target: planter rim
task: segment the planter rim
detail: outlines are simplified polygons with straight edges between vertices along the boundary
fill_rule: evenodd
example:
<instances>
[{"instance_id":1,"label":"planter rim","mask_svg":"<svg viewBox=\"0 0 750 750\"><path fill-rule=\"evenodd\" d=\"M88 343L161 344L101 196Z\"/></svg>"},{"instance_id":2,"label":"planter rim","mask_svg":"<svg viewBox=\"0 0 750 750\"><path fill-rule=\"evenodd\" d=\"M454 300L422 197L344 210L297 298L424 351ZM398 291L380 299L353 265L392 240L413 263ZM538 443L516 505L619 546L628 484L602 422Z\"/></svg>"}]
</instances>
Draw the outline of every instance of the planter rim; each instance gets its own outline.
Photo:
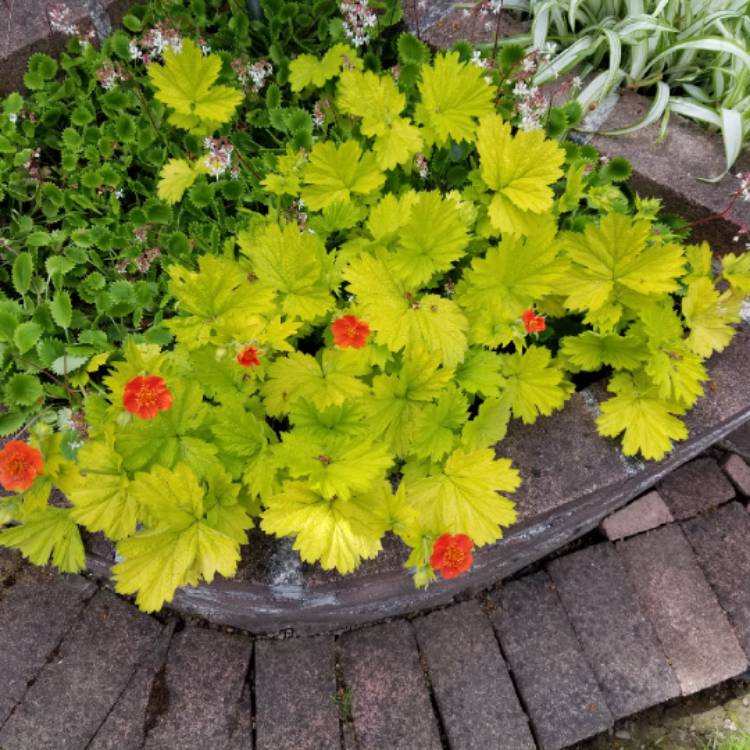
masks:
<instances>
[{"instance_id":1,"label":"planter rim","mask_svg":"<svg viewBox=\"0 0 750 750\"><path fill-rule=\"evenodd\" d=\"M750 325L744 323L729 348L708 362L713 386L686 417L691 437L680 444L662 461L645 463L624 458L616 442L597 437L595 444L590 437L599 402L604 395L600 383L575 394L564 409L519 436L508 436L499 449L503 455L534 457L543 464L557 457L570 467L569 475L552 477L559 484L581 481L579 492L555 491L555 485L528 477L531 489L541 483L521 518L497 543L476 550L473 568L457 579L436 581L425 590L415 589L410 572L402 567L378 567L364 575L322 581L297 569L294 575L274 581L224 579L178 590L170 607L182 613L207 619L214 623L260 633L271 633L289 629L301 634L330 632L444 605L458 596L490 587L596 527L602 519L659 482L662 478L750 420ZM89 572L98 578L110 578L112 561L92 551L88 556ZM585 486L587 461L594 466L589 484ZM571 440L570 421L577 430ZM582 424L588 415L591 425Z\"/></svg>"}]
</instances>

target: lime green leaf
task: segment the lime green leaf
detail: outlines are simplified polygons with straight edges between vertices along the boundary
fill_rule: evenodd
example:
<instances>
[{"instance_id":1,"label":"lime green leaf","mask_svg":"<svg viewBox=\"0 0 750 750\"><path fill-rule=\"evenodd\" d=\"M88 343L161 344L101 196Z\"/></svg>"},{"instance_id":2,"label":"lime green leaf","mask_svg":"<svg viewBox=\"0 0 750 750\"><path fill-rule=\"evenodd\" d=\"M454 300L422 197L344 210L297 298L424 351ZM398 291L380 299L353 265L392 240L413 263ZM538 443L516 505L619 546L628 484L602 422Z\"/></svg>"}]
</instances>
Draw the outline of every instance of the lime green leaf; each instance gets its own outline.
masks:
<instances>
[{"instance_id":1,"label":"lime green leaf","mask_svg":"<svg viewBox=\"0 0 750 750\"><path fill-rule=\"evenodd\" d=\"M359 144L354 140L347 140L337 146L334 142L329 141L316 143L310 154L309 161L303 173L304 183L301 194L305 202L311 209L316 210L344 201L349 201L354 194L368 194L380 188L385 180L385 176L378 166L374 154L368 153L363 155Z\"/></svg>"},{"instance_id":2,"label":"lime green leaf","mask_svg":"<svg viewBox=\"0 0 750 750\"><path fill-rule=\"evenodd\" d=\"M180 316L167 320L166 324L188 348L198 348L210 342L218 344L241 342L262 338L266 323L260 314L272 308L274 292L269 287L251 282L238 263L227 258L204 255L199 258L199 272L194 272L175 264L170 267L169 290L178 301Z\"/></svg>"},{"instance_id":3,"label":"lime green leaf","mask_svg":"<svg viewBox=\"0 0 750 750\"><path fill-rule=\"evenodd\" d=\"M432 65L423 65L421 69L421 81L418 86L422 101L416 107L415 116L424 126L430 141L444 146L450 138L456 141L474 141L475 119L494 112L495 89L484 80L482 69L475 65L461 62L457 51L437 55Z\"/></svg>"},{"instance_id":4,"label":"lime green leaf","mask_svg":"<svg viewBox=\"0 0 750 750\"><path fill-rule=\"evenodd\" d=\"M348 266L344 274L349 283L349 291L357 297L357 305L363 317L376 335L378 341L387 346L390 351L397 352L405 348L408 356L420 348L428 348L440 352L443 363L450 368L462 361L466 348L466 337L467 321L457 304L451 300L432 294L419 297L413 287L401 281L392 266L393 259L383 254L378 257L362 256Z\"/></svg>"},{"instance_id":5,"label":"lime green leaf","mask_svg":"<svg viewBox=\"0 0 750 750\"><path fill-rule=\"evenodd\" d=\"M78 453L78 461L82 475L68 496L72 504L71 517L92 532L102 531L111 539L117 541L135 533L138 516L138 503L135 497L130 491L130 480L122 468L122 459L115 450L111 434L103 439L86 443Z\"/></svg>"},{"instance_id":6,"label":"lime green leaf","mask_svg":"<svg viewBox=\"0 0 750 750\"><path fill-rule=\"evenodd\" d=\"M615 437L624 432L623 441L623 452L627 455L634 455L640 452L644 458L658 460L662 458L671 450L672 440L681 440L687 437L687 428L675 415L683 412L684 408L660 398L656 387L641 373L634 374L618 373L609 381L608 390L616 395L601 404L601 414L597 419L598 432L607 437Z\"/></svg>"},{"instance_id":7,"label":"lime green leaf","mask_svg":"<svg viewBox=\"0 0 750 750\"><path fill-rule=\"evenodd\" d=\"M501 372L505 379L501 400L510 406L514 417L519 418L525 423L533 423L539 415L548 416L554 411L562 407L572 390L572 386L566 381L564 371L553 361L549 350L538 346L531 346L526 351L501 355L503 361Z\"/></svg>"},{"instance_id":8,"label":"lime green leaf","mask_svg":"<svg viewBox=\"0 0 750 750\"><path fill-rule=\"evenodd\" d=\"M517 518L513 502L498 493L515 491L520 484L520 476L507 459L496 460L493 449L485 449L467 452L460 449L452 453L441 472L413 482L406 487L407 497L429 524L446 532L468 534L477 545L492 543L502 536L501 528L511 525Z\"/></svg>"},{"instance_id":9,"label":"lime green leaf","mask_svg":"<svg viewBox=\"0 0 750 750\"><path fill-rule=\"evenodd\" d=\"M330 500L311 490L304 482L285 482L281 492L268 499L266 509L262 515L261 527L265 532L279 536L295 536L294 550L298 550L303 561L310 563L319 562L324 569L334 569L343 574L351 572L358 566L361 560L374 558L381 549L380 540L387 527L382 518L377 514L376 509L385 503L390 490L386 483L382 483L373 491L365 495L348 500L338 499Z\"/></svg>"},{"instance_id":10,"label":"lime green leaf","mask_svg":"<svg viewBox=\"0 0 750 750\"><path fill-rule=\"evenodd\" d=\"M701 278L689 285L688 291L682 301L682 312L690 330L687 343L691 350L702 357L707 357L715 351L722 351L730 342L735 334L732 324L740 321L741 298L733 295L729 290L722 293L715 289L713 284L708 278Z\"/></svg>"},{"instance_id":11,"label":"lime green leaf","mask_svg":"<svg viewBox=\"0 0 750 750\"><path fill-rule=\"evenodd\" d=\"M268 378L262 389L267 411L271 416L280 416L289 412L290 407L296 400L301 398L311 402L320 409L342 404L348 399L355 399L368 393L368 386L357 377L366 371L366 363L353 351L324 349L320 361L310 355L299 352L294 352L278 359L269 367Z\"/></svg>"},{"instance_id":12,"label":"lime green leaf","mask_svg":"<svg viewBox=\"0 0 750 750\"><path fill-rule=\"evenodd\" d=\"M595 371L605 366L610 366L616 369L634 370L640 367L643 362L649 355L648 349L638 337L630 335L602 334L591 331L585 331L577 336L563 338L561 352L576 367L581 370Z\"/></svg>"},{"instance_id":13,"label":"lime green leaf","mask_svg":"<svg viewBox=\"0 0 750 750\"><path fill-rule=\"evenodd\" d=\"M415 439L409 452L418 458L428 459L432 461L439 461L455 447L460 430L468 420L468 401L455 386L450 387L440 396L436 403L425 406L419 413L415 425Z\"/></svg>"},{"instance_id":14,"label":"lime green leaf","mask_svg":"<svg viewBox=\"0 0 750 750\"><path fill-rule=\"evenodd\" d=\"M160 199L172 204L179 202L187 189L193 185L198 173L187 160L171 158L162 168L160 172L157 192Z\"/></svg>"},{"instance_id":15,"label":"lime green leaf","mask_svg":"<svg viewBox=\"0 0 750 750\"><path fill-rule=\"evenodd\" d=\"M189 39L184 39L180 51L176 52L170 48L163 50L164 65L152 64L148 66L148 75L156 90L156 98L174 110L169 122L199 133L211 132L219 125L230 120L236 108L242 100L242 92L228 86L214 85L221 68L221 57L213 54L204 56L199 48Z\"/></svg>"},{"instance_id":16,"label":"lime green leaf","mask_svg":"<svg viewBox=\"0 0 750 750\"><path fill-rule=\"evenodd\" d=\"M692 406L703 393L702 382L708 380L708 375L700 357L691 351L681 343L668 349L655 350L651 352L644 369L646 373L658 388L659 398L668 399L683 403L687 406Z\"/></svg>"},{"instance_id":17,"label":"lime green leaf","mask_svg":"<svg viewBox=\"0 0 750 750\"><path fill-rule=\"evenodd\" d=\"M176 589L184 585L195 586L202 580L210 583L216 574L228 577L234 575L240 556L238 543L230 537L213 528L206 521L196 521L179 528L169 527L143 531L119 543L117 549L123 561L113 567L117 592L127 595L135 594L138 606L145 612L154 612L173 599Z\"/></svg>"},{"instance_id":18,"label":"lime green leaf","mask_svg":"<svg viewBox=\"0 0 750 750\"><path fill-rule=\"evenodd\" d=\"M353 437L367 432L368 428L364 421L364 415L360 405L350 402L320 410L311 403L303 399L295 400L290 412L290 419L296 433L317 441L335 437Z\"/></svg>"},{"instance_id":19,"label":"lime green leaf","mask_svg":"<svg viewBox=\"0 0 750 750\"><path fill-rule=\"evenodd\" d=\"M570 233L565 236L565 248L572 265L560 283L560 290L567 295L566 305L570 310L587 311L586 321L604 330L611 330L621 317L625 305L638 312L648 300L643 298L676 292L684 267L684 257L680 245L649 241L652 226L647 221L635 220L625 215L612 213L605 216L598 226L588 224L583 233Z\"/></svg>"},{"instance_id":20,"label":"lime green leaf","mask_svg":"<svg viewBox=\"0 0 750 750\"><path fill-rule=\"evenodd\" d=\"M195 382L177 380L169 385L173 396L173 406L150 420L133 420L119 430L116 437L116 448L123 460L123 466L129 471L144 469L155 463L168 467L174 466L178 461L185 461L197 474L202 475L216 464L217 447L206 440L211 436L205 428L209 411L207 405L203 402L201 390Z\"/></svg>"},{"instance_id":21,"label":"lime green leaf","mask_svg":"<svg viewBox=\"0 0 750 750\"><path fill-rule=\"evenodd\" d=\"M0 531L0 545L17 549L33 564L41 566L47 565L51 558L53 564L62 572L80 572L85 566L85 553L78 527L72 519L68 509L50 507L44 510L24 515L20 525Z\"/></svg>"},{"instance_id":22,"label":"lime green leaf","mask_svg":"<svg viewBox=\"0 0 750 750\"><path fill-rule=\"evenodd\" d=\"M299 55L289 64L289 81L293 92L299 92L308 86L320 88L329 80L339 75L344 64L361 70L362 62L355 50L346 44L335 44L319 61L315 56L308 54Z\"/></svg>"},{"instance_id":23,"label":"lime green leaf","mask_svg":"<svg viewBox=\"0 0 750 750\"><path fill-rule=\"evenodd\" d=\"M354 495L364 493L384 477L393 460L381 443L377 444L360 436L353 437L327 437L317 441L308 435L300 435L293 431L284 436L281 453L286 467L293 479L306 479L306 485L319 494L330 499L339 498L347 501Z\"/></svg>"},{"instance_id":24,"label":"lime green leaf","mask_svg":"<svg viewBox=\"0 0 750 750\"><path fill-rule=\"evenodd\" d=\"M471 394L478 394L484 397L497 396L504 381L500 371L502 361L497 353L476 347L470 347L464 360L455 370L455 380L465 391Z\"/></svg>"},{"instance_id":25,"label":"lime green leaf","mask_svg":"<svg viewBox=\"0 0 750 750\"><path fill-rule=\"evenodd\" d=\"M407 119L400 117L406 105L406 98L399 90L391 75L377 75L372 72L345 71L341 77L338 89L338 102L340 109L361 119L361 130L364 135L375 137L374 149L381 169L390 169L409 160L422 149L423 143L420 131Z\"/></svg>"},{"instance_id":26,"label":"lime green leaf","mask_svg":"<svg viewBox=\"0 0 750 750\"><path fill-rule=\"evenodd\" d=\"M543 221L540 216L529 237L505 235L499 245L490 247L484 256L475 258L456 288L455 300L467 313L471 327L471 339L492 346L504 343L502 325L518 320L524 310L534 306L538 300L556 291L556 283L564 271L564 266L558 258L558 247L555 241L555 221Z\"/></svg>"},{"instance_id":27,"label":"lime green leaf","mask_svg":"<svg viewBox=\"0 0 750 750\"><path fill-rule=\"evenodd\" d=\"M750 252L746 252L741 255L736 255L733 253L729 253L723 256L721 260L722 276L732 286L733 290L741 295L745 295L750 294Z\"/></svg>"},{"instance_id":28,"label":"lime green leaf","mask_svg":"<svg viewBox=\"0 0 750 750\"><path fill-rule=\"evenodd\" d=\"M242 233L239 238L240 248L253 264L253 270L259 282L275 291L282 310L289 318L310 321L323 315L333 307L335 301L331 293L337 284L333 276L332 265L324 245L318 237L305 232L300 232L296 224L290 223L283 228L271 223L261 232L250 237Z\"/></svg>"},{"instance_id":29,"label":"lime green leaf","mask_svg":"<svg viewBox=\"0 0 750 750\"><path fill-rule=\"evenodd\" d=\"M406 283L412 286L421 286L430 280L434 274L449 270L455 261L461 258L468 243L468 235L455 201L442 199L440 192L420 192L411 205L409 220L401 227L396 252L391 258L393 268Z\"/></svg>"},{"instance_id":30,"label":"lime green leaf","mask_svg":"<svg viewBox=\"0 0 750 750\"><path fill-rule=\"evenodd\" d=\"M510 406L508 402L498 398L489 398L482 402L475 417L465 425L461 434L461 445L468 451L473 451L493 446L505 437L510 419Z\"/></svg>"},{"instance_id":31,"label":"lime green leaf","mask_svg":"<svg viewBox=\"0 0 750 750\"><path fill-rule=\"evenodd\" d=\"M543 130L518 131L514 137L511 133L511 126L495 113L482 118L478 130L477 149L479 153L482 179L494 193L489 209L492 226L503 233L529 234L533 231L537 215L552 209L553 193L550 185L562 177L561 166L564 160L564 152L555 141L546 139Z\"/></svg>"},{"instance_id":32,"label":"lime green leaf","mask_svg":"<svg viewBox=\"0 0 750 750\"><path fill-rule=\"evenodd\" d=\"M376 438L382 438L393 452L402 457L408 454L417 437L418 420L427 403L439 397L444 391L452 376L451 370L440 367L440 355L425 349L417 349L409 357L405 358L397 374L376 376L373 381L373 397L365 403L369 433Z\"/></svg>"}]
</instances>

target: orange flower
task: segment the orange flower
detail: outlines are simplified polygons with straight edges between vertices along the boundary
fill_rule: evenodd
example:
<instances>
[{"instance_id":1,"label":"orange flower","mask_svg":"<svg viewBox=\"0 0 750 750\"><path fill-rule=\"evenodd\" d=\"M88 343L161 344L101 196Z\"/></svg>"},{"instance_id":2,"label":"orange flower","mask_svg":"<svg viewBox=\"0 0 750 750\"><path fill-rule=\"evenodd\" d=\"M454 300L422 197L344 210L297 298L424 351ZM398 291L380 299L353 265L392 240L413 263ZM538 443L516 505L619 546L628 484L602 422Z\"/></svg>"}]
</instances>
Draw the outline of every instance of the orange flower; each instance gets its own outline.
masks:
<instances>
[{"instance_id":1,"label":"orange flower","mask_svg":"<svg viewBox=\"0 0 750 750\"><path fill-rule=\"evenodd\" d=\"M453 535L445 533L435 541L430 559L430 565L436 571L440 571L444 579L454 578L470 569L473 563L473 542L470 537L464 534Z\"/></svg>"},{"instance_id":2,"label":"orange flower","mask_svg":"<svg viewBox=\"0 0 750 750\"><path fill-rule=\"evenodd\" d=\"M244 367L254 367L260 365L260 354L258 349L253 346L245 346L236 358L237 363Z\"/></svg>"},{"instance_id":3,"label":"orange flower","mask_svg":"<svg viewBox=\"0 0 750 750\"><path fill-rule=\"evenodd\" d=\"M370 333L370 329L368 324L352 315L347 315L338 319L332 323L331 327L336 345L343 348L350 347L359 349L365 346Z\"/></svg>"},{"instance_id":4,"label":"orange flower","mask_svg":"<svg viewBox=\"0 0 750 750\"><path fill-rule=\"evenodd\" d=\"M21 492L29 488L37 476L43 471L44 461L40 451L24 442L12 440L7 443L0 452L0 485L8 491Z\"/></svg>"},{"instance_id":5,"label":"orange flower","mask_svg":"<svg viewBox=\"0 0 750 750\"><path fill-rule=\"evenodd\" d=\"M539 315L534 312L533 308L530 308L523 312L521 317L525 330L529 333L540 333L544 331L546 327L546 322L543 315Z\"/></svg>"},{"instance_id":6,"label":"orange flower","mask_svg":"<svg viewBox=\"0 0 750 750\"><path fill-rule=\"evenodd\" d=\"M167 411L172 405L173 399L164 379L158 376L149 375L145 376L138 376L129 381L125 387L123 403L126 410L144 419L152 419L161 411Z\"/></svg>"}]
</instances>

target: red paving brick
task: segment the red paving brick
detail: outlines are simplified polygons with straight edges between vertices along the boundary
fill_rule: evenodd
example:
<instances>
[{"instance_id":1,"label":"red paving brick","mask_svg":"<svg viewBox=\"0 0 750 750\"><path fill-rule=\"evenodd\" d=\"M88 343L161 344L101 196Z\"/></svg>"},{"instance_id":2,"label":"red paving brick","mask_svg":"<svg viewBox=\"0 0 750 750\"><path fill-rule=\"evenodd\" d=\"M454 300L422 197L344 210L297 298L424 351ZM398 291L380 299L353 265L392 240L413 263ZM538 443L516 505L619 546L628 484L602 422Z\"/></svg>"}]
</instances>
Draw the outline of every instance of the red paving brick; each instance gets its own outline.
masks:
<instances>
[{"instance_id":1,"label":"red paving brick","mask_svg":"<svg viewBox=\"0 0 750 750\"><path fill-rule=\"evenodd\" d=\"M423 671L412 626L405 619L342 634L339 642L342 658L342 667L345 684L351 690L353 723L358 750L441 750L442 746L437 721L432 708L429 691Z\"/></svg>"},{"instance_id":2,"label":"red paving brick","mask_svg":"<svg viewBox=\"0 0 750 750\"><path fill-rule=\"evenodd\" d=\"M747 669L747 660L737 639L688 542L677 523L624 541L617 548L622 556L644 612L653 624L669 661L676 675L683 694L688 695L735 676Z\"/></svg>"},{"instance_id":3,"label":"red paving brick","mask_svg":"<svg viewBox=\"0 0 750 750\"><path fill-rule=\"evenodd\" d=\"M492 598L499 605L491 616L523 702L530 716L541 750L557 750L606 730L613 724L612 716L551 581L545 573L541 572L509 583Z\"/></svg>"},{"instance_id":4,"label":"red paving brick","mask_svg":"<svg viewBox=\"0 0 750 750\"><path fill-rule=\"evenodd\" d=\"M740 494L745 497L750 497L750 467L743 458L736 454L732 454L723 462L723 469Z\"/></svg>"},{"instance_id":5,"label":"red paving brick","mask_svg":"<svg viewBox=\"0 0 750 750\"><path fill-rule=\"evenodd\" d=\"M609 708L616 720L677 696L680 692L676 679L666 660L651 623L647 621L640 609L635 592L619 557L611 544L601 543L557 559L548 565L549 572L588 660L602 689Z\"/></svg>"},{"instance_id":6,"label":"red paving brick","mask_svg":"<svg viewBox=\"0 0 750 750\"><path fill-rule=\"evenodd\" d=\"M421 652L425 658L434 692L451 750L471 750L475 748L502 748L506 750L536 750L528 724L528 720L518 700L491 625L477 602L472 600L430 614L413 621Z\"/></svg>"},{"instance_id":7,"label":"red paving brick","mask_svg":"<svg viewBox=\"0 0 750 750\"><path fill-rule=\"evenodd\" d=\"M123 693L97 732L93 740L86 750L141 750L145 737L146 716L154 680L164 663L173 633L175 622L171 622L164 626L161 633L131 679Z\"/></svg>"},{"instance_id":8,"label":"red paving brick","mask_svg":"<svg viewBox=\"0 0 750 750\"><path fill-rule=\"evenodd\" d=\"M247 695L246 682L252 650L252 641L245 636L235 636L190 625L173 637L165 666L152 693L153 712L149 719L149 728L143 750L234 750L247 744L246 731L250 708L243 699Z\"/></svg>"},{"instance_id":9,"label":"red paving brick","mask_svg":"<svg viewBox=\"0 0 750 750\"><path fill-rule=\"evenodd\" d=\"M656 491L651 491L604 519L600 526L609 540L616 541L670 523L674 520L671 513L661 497Z\"/></svg>"},{"instance_id":10,"label":"red paving brick","mask_svg":"<svg viewBox=\"0 0 750 750\"><path fill-rule=\"evenodd\" d=\"M34 679L84 608L86 602L96 591L95 585L77 576L61 576L37 568L27 567L17 574L15 584L3 590L0 596L0 632L3 645L0 650L0 728L5 723L14 707L23 698L28 683Z\"/></svg>"},{"instance_id":11,"label":"red paving brick","mask_svg":"<svg viewBox=\"0 0 750 750\"><path fill-rule=\"evenodd\" d=\"M717 506L734 498L735 490L714 459L709 457L700 457L679 468L663 480L658 487L659 493L676 520L684 520Z\"/></svg>"},{"instance_id":12,"label":"red paving brick","mask_svg":"<svg viewBox=\"0 0 750 750\"><path fill-rule=\"evenodd\" d=\"M95 595L77 623L39 674L0 732L0 747L7 750L81 750L89 743L126 687L137 666L162 629L156 621L139 612L128 602L103 589Z\"/></svg>"},{"instance_id":13,"label":"red paving brick","mask_svg":"<svg viewBox=\"0 0 750 750\"><path fill-rule=\"evenodd\" d=\"M310 638L295 638L284 640L264 640L256 642L255 667L256 746L260 750L278 750L283 747L298 750L340 750L340 728L336 695L336 685L334 639L331 635Z\"/></svg>"},{"instance_id":14,"label":"red paving brick","mask_svg":"<svg viewBox=\"0 0 750 750\"><path fill-rule=\"evenodd\" d=\"M683 522L683 529L709 582L716 594L722 607L727 613L737 636L746 653L750 654L750 517L740 503L728 503L714 512Z\"/></svg>"}]
</instances>

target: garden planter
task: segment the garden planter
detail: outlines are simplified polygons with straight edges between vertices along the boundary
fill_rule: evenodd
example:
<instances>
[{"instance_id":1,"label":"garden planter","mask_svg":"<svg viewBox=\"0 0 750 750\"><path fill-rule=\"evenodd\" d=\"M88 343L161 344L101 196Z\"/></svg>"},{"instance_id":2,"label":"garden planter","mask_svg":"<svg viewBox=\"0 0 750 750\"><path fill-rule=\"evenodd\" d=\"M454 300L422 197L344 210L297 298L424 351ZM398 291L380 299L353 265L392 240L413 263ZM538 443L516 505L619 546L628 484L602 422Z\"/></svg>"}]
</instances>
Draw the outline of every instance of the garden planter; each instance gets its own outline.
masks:
<instances>
[{"instance_id":1,"label":"garden planter","mask_svg":"<svg viewBox=\"0 0 750 750\"><path fill-rule=\"evenodd\" d=\"M415 590L409 571L403 568L407 550L390 536L377 559L365 562L357 572L344 578L300 563L289 542L276 542L258 532L252 533L245 559L235 578L178 590L172 607L185 614L201 617L215 623L263 633L291 629L299 633L327 632L445 604L459 595L490 586L595 528L600 520L750 419L750 326L745 322L731 346L708 362L712 383L687 418L691 438L676 445L672 453L660 462L642 462L624 458L615 442L597 436L593 420L604 389L598 383L576 394L561 411L526 428L515 423L502 445L502 455L511 457L521 469L524 482L518 493L519 520L500 542L477 550L473 568L459 578L434 582L426 591ZM113 559L105 550L88 553L89 572L107 579Z\"/></svg>"}]
</instances>

